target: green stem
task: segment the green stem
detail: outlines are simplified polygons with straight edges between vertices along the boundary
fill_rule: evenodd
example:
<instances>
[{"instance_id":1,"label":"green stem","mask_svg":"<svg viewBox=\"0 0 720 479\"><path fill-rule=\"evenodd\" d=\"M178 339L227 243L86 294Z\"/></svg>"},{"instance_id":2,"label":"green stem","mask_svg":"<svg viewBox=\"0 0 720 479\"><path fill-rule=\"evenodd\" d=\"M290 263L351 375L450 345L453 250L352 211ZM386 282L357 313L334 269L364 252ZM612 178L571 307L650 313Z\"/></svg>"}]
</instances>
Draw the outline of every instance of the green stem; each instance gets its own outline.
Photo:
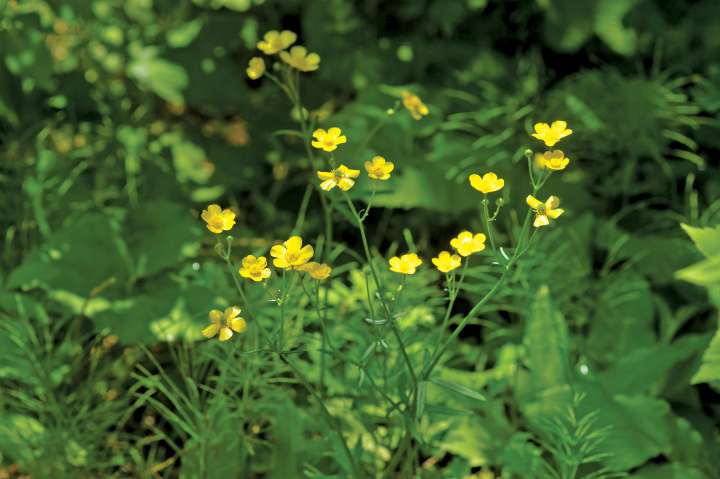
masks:
<instances>
[{"instance_id":1,"label":"green stem","mask_svg":"<svg viewBox=\"0 0 720 479\"><path fill-rule=\"evenodd\" d=\"M400 346L401 353L411 376L414 390L417 390L417 377L416 375L399 330L393 318L385 300L384 292L384 288L381 282L371 255L370 250L362 220L347 193L343 192L343 195L350 209L359 229L364 250L374 281L376 285L385 314L386 320L390 325L394 335Z\"/></svg>"},{"instance_id":2,"label":"green stem","mask_svg":"<svg viewBox=\"0 0 720 479\"><path fill-rule=\"evenodd\" d=\"M279 351L278 353L283 362L288 365L298 379L318 403L327 422L337 435L340 440L341 444L351 466L355 478L361 478L365 477L359 467L342 433L342 431L335 417L331 415L322 397L317 393L303 374L292 362L289 358Z\"/></svg>"},{"instance_id":3,"label":"green stem","mask_svg":"<svg viewBox=\"0 0 720 479\"><path fill-rule=\"evenodd\" d=\"M496 247L494 237L494 231L491 227L487 196L486 195L482 202L482 214L484 223L490 242L492 248L495 253L496 251Z\"/></svg>"}]
</instances>

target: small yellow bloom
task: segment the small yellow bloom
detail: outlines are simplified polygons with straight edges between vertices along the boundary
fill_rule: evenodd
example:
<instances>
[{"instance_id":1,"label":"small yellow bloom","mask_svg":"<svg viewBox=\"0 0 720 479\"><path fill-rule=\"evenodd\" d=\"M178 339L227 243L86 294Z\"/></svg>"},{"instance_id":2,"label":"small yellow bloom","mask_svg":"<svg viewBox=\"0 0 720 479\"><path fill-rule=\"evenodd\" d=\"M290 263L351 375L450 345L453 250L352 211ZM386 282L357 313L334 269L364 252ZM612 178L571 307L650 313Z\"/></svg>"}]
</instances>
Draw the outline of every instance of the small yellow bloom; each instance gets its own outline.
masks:
<instances>
[{"instance_id":1,"label":"small yellow bloom","mask_svg":"<svg viewBox=\"0 0 720 479\"><path fill-rule=\"evenodd\" d=\"M534 132L532 136L544 142L546 146L551 147L558 143L563 138L568 136L574 132L570 129L567 129L567 122L558 120L549 125L546 123L536 123L534 126Z\"/></svg>"},{"instance_id":2,"label":"small yellow bloom","mask_svg":"<svg viewBox=\"0 0 720 479\"><path fill-rule=\"evenodd\" d=\"M420 120L424 116L428 115L429 111L428 108L417 95L414 94L407 90L401 91L403 106L408 110L412 117L416 120Z\"/></svg>"},{"instance_id":3,"label":"small yellow bloom","mask_svg":"<svg viewBox=\"0 0 720 479\"><path fill-rule=\"evenodd\" d=\"M314 254L314 248L310 245L302 246L302 238L299 236L292 236L282 244L273 246L270 251L270 255L274 258L273 263L275 267L285 269L296 269L305 264L311 259Z\"/></svg>"},{"instance_id":4,"label":"small yellow bloom","mask_svg":"<svg viewBox=\"0 0 720 479\"><path fill-rule=\"evenodd\" d=\"M275 30L271 30L264 34L264 40L259 41L256 47L269 56L287 48L295 42L298 36L294 32L286 30L279 32Z\"/></svg>"},{"instance_id":5,"label":"small yellow bloom","mask_svg":"<svg viewBox=\"0 0 720 479\"><path fill-rule=\"evenodd\" d=\"M301 46L295 46L290 49L289 53L285 51L280 52L280 57L285 63L298 70L305 72L310 72L318 69L321 58L317 53L308 53L305 47Z\"/></svg>"},{"instance_id":6,"label":"small yellow bloom","mask_svg":"<svg viewBox=\"0 0 720 479\"><path fill-rule=\"evenodd\" d=\"M234 332L241 333L245 331L247 327L246 321L238 316L242 310L234 305L222 311L214 309L209 312L209 317L212 323L201 331L206 338L211 338L219 334L219 341L227 341L233 336Z\"/></svg>"},{"instance_id":7,"label":"small yellow bloom","mask_svg":"<svg viewBox=\"0 0 720 479\"><path fill-rule=\"evenodd\" d=\"M319 280L323 280L328 278L332 272L332 268L328 264L322 263L313 262L309 262L305 264L297 268L297 269L301 271L306 272L314 279Z\"/></svg>"},{"instance_id":8,"label":"small yellow bloom","mask_svg":"<svg viewBox=\"0 0 720 479\"><path fill-rule=\"evenodd\" d=\"M423 264L421 259L416 253L409 253L398 257L397 256L390 258L389 263L391 271L398 273L409 275L416 273L416 268Z\"/></svg>"},{"instance_id":9,"label":"small yellow bloom","mask_svg":"<svg viewBox=\"0 0 720 479\"><path fill-rule=\"evenodd\" d=\"M328 172L324 171L317 171L317 176L321 181L320 188L325 191L329 191L338 186L342 191L347 191L353 187L355 183L354 179L358 177L361 171L348 168L347 166L341 164L338 168Z\"/></svg>"},{"instance_id":10,"label":"small yellow bloom","mask_svg":"<svg viewBox=\"0 0 720 479\"><path fill-rule=\"evenodd\" d=\"M437 268L441 272L446 273L456 269L461 266L461 260L460 256L456 254L452 254L447 251L441 251L437 258L432 258L432 262Z\"/></svg>"},{"instance_id":11,"label":"small yellow bloom","mask_svg":"<svg viewBox=\"0 0 720 479\"><path fill-rule=\"evenodd\" d=\"M473 188L485 194L497 191L504 187L504 181L502 178L498 178L495 173L490 172L483 175L471 174L469 178L470 183Z\"/></svg>"},{"instance_id":12,"label":"small yellow bloom","mask_svg":"<svg viewBox=\"0 0 720 479\"><path fill-rule=\"evenodd\" d=\"M265 256L256 257L253 255L248 255L242 259L242 266L239 271L239 273L242 277L250 279L256 282L260 282L270 277L271 275L271 270L267 266L267 260Z\"/></svg>"},{"instance_id":13,"label":"small yellow bloom","mask_svg":"<svg viewBox=\"0 0 720 479\"><path fill-rule=\"evenodd\" d=\"M528 195L526 199L527 204L535 211L536 217L533 226L538 227L549 225L549 219L556 219L564 213L563 209L558 208L560 202L559 198L555 196L551 196L543 203L531 195Z\"/></svg>"},{"instance_id":14,"label":"small yellow bloom","mask_svg":"<svg viewBox=\"0 0 720 479\"><path fill-rule=\"evenodd\" d=\"M264 75L266 68L263 58L259 57L254 57L249 60L249 64L246 70L246 74L250 79L254 80L258 79Z\"/></svg>"},{"instance_id":15,"label":"small yellow bloom","mask_svg":"<svg viewBox=\"0 0 720 479\"><path fill-rule=\"evenodd\" d=\"M321 149L327 152L331 152L335 150L338 145L346 143L348 139L342 133L341 129L337 127L330 127L327 131L321 128L316 129L313 133L314 140L311 142L312 146L318 149Z\"/></svg>"},{"instance_id":16,"label":"small yellow bloom","mask_svg":"<svg viewBox=\"0 0 720 479\"><path fill-rule=\"evenodd\" d=\"M559 171L565 169L571 160L565 156L561 150L554 150L552 151L547 151L543 153L538 155L536 162L538 164L543 168L547 168L551 170Z\"/></svg>"},{"instance_id":17,"label":"small yellow bloom","mask_svg":"<svg viewBox=\"0 0 720 479\"><path fill-rule=\"evenodd\" d=\"M201 217L206 223L207 229L216 234L231 230L235 223L236 214L232 210L228 209L222 209L218 204L212 204L207 207L207 210L202 210Z\"/></svg>"},{"instance_id":18,"label":"small yellow bloom","mask_svg":"<svg viewBox=\"0 0 720 479\"><path fill-rule=\"evenodd\" d=\"M390 173L394 170L394 163L386 161L385 157L379 156L374 156L371 161L366 161L364 165L369 177L369 178L377 180L387 180L391 177Z\"/></svg>"},{"instance_id":19,"label":"small yellow bloom","mask_svg":"<svg viewBox=\"0 0 720 479\"><path fill-rule=\"evenodd\" d=\"M478 233L474 234L468 231L464 231L450 241L450 245L462 256L465 257L484 250L486 237L483 233Z\"/></svg>"}]
</instances>

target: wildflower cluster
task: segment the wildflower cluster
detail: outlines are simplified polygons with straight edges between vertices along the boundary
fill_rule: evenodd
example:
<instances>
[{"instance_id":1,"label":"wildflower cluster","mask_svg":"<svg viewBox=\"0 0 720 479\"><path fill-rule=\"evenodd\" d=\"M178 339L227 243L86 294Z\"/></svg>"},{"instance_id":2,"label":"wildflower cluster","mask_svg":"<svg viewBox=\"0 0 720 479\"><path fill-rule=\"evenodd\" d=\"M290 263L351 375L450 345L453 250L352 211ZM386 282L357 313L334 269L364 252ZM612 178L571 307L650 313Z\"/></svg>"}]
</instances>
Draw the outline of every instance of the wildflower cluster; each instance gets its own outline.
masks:
<instances>
[{"instance_id":1,"label":"wildflower cluster","mask_svg":"<svg viewBox=\"0 0 720 479\"><path fill-rule=\"evenodd\" d=\"M257 43L257 48L268 56L277 55L284 64L291 69L303 72L311 72L318 69L321 59L317 53L310 52L303 46L296 45L292 46L297 40L297 34L289 30L280 31L272 30L265 33L263 39ZM268 72L265 61L262 57L252 57L249 62L246 72L249 79L256 80L266 75L279 84L279 80Z\"/></svg>"}]
</instances>

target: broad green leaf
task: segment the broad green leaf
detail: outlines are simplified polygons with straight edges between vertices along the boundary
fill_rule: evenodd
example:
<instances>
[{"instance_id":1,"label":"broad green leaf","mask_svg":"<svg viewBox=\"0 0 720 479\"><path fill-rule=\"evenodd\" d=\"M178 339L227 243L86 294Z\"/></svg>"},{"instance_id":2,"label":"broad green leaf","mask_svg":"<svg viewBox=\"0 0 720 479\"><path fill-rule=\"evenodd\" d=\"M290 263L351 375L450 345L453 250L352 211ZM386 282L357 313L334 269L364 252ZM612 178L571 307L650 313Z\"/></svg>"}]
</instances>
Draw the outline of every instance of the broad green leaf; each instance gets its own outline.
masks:
<instances>
[{"instance_id":1,"label":"broad green leaf","mask_svg":"<svg viewBox=\"0 0 720 479\"><path fill-rule=\"evenodd\" d=\"M698 285L708 287L714 287L720 285L720 254L719 254L680 270L676 274L679 279Z\"/></svg>"},{"instance_id":2,"label":"broad green leaf","mask_svg":"<svg viewBox=\"0 0 720 479\"><path fill-rule=\"evenodd\" d=\"M607 467L614 471L624 471L642 464L651 458L668 452L671 448L671 409L665 401L645 396L634 395L630 396L609 394L598 382L586 380L576 384L576 389L587 394L581 405L581 415L597 411L597 420L596 427L600 429L606 426L610 428L605 439L598 445L598 452L610 454L608 458L603 460Z\"/></svg>"},{"instance_id":3,"label":"broad green leaf","mask_svg":"<svg viewBox=\"0 0 720 479\"><path fill-rule=\"evenodd\" d=\"M686 233L690 236L696 246L706 257L710 257L720 255L720 225L716 226L713 228L698 228L685 224L681 224L681 226Z\"/></svg>"},{"instance_id":4,"label":"broad green leaf","mask_svg":"<svg viewBox=\"0 0 720 479\"><path fill-rule=\"evenodd\" d=\"M136 278L152 275L166 268L175 267L184 259L194 255L199 247L199 240L202 236L200 223L190 214L190 211L175 203L164 201L158 201L147 203L129 212L124 229L130 255L134 264L134 272Z\"/></svg>"},{"instance_id":5,"label":"broad green leaf","mask_svg":"<svg viewBox=\"0 0 720 479\"><path fill-rule=\"evenodd\" d=\"M650 287L646 280L639 276L629 273L623 273L607 277L603 288L596 299L596 306L589 336L589 351L596 359L604 361L611 361L635 352L640 348L652 346L656 341L656 336L653 323L654 308Z\"/></svg>"},{"instance_id":6,"label":"broad green leaf","mask_svg":"<svg viewBox=\"0 0 720 479\"><path fill-rule=\"evenodd\" d=\"M623 356L608 369L599 373L598 378L610 394L639 394L651 392L656 392L661 380L679 363L687 360L699 353L706 347L709 340L709 335L686 335L670 344L658 344L637 350Z\"/></svg>"},{"instance_id":7,"label":"broad green leaf","mask_svg":"<svg viewBox=\"0 0 720 479\"><path fill-rule=\"evenodd\" d=\"M691 382L694 384L717 381L720 381L720 331L717 331L714 336L708 348L703 354L701 365L699 369L693 377Z\"/></svg>"},{"instance_id":8,"label":"broad green leaf","mask_svg":"<svg viewBox=\"0 0 720 479\"><path fill-rule=\"evenodd\" d=\"M55 289L66 290L84 297L88 296L94 288L110 281L116 285L125 285L129 275L128 259L124 253L124 247L118 233L118 226L104 215L97 213L89 213L69 222L40 247L27 255L21 265L11 273L7 284L8 288L23 288L40 287L46 289Z\"/></svg>"}]
</instances>

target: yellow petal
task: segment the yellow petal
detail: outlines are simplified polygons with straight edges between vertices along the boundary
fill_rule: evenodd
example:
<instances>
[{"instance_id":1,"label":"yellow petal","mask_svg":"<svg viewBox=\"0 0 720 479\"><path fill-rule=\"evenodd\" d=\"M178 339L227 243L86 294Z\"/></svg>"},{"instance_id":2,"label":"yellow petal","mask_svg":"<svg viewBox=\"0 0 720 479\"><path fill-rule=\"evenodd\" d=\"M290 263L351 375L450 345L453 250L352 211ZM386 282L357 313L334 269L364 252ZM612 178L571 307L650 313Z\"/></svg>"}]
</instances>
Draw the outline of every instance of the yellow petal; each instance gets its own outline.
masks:
<instances>
[{"instance_id":1,"label":"yellow petal","mask_svg":"<svg viewBox=\"0 0 720 479\"><path fill-rule=\"evenodd\" d=\"M527 204L533 209L536 209L542 205L542 202L540 201L536 198L531 195L528 195L526 199Z\"/></svg>"},{"instance_id":2,"label":"yellow petal","mask_svg":"<svg viewBox=\"0 0 720 479\"><path fill-rule=\"evenodd\" d=\"M219 323L223 317L223 312L219 310L215 309L214 309L209 312L209 317L211 321Z\"/></svg>"},{"instance_id":3,"label":"yellow petal","mask_svg":"<svg viewBox=\"0 0 720 479\"><path fill-rule=\"evenodd\" d=\"M275 258L281 257L284 256L287 250L285 246L281 244L277 244L272 247L270 251L270 255Z\"/></svg>"},{"instance_id":4,"label":"yellow petal","mask_svg":"<svg viewBox=\"0 0 720 479\"><path fill-rule=\"evenodd\" d=\"M321 171L317 171L317 175L318 179L322 180L326 180L333 179L336 175L332 172Z\"/></svg>"},{"instance_id":5,"label":"yellow petal","mask_svg":"<svg viewBox=\"0 0 720 479\"><path fill-rule=\"evenodd\" d=\"M547 211L547 215L552 219L556 219L564 213L564 209L558 208Z\"/></svg>"},{"instance_id":6,"label":"yellow petal","mask_svg":"<svg viewBox=\"0 0 720 479\"><path fill-rule=\"evenodd\" d=\"M545 215L537 215L533 224L534 227L540 227L548 225L549 223L548 217Z\"/></svg>"},{"instance_id":7,"label":"yellow petal","mask_svg":"<svg viewBox=\"0 0 720 479\"><path fill-rule=\"evenodd\" d=\"M325 181L324 181L320 184L320 188L324 191L329 191L333 189L334 187L338 185L338 184L334 178L333 179L329 179Z\"/></svg>"},{"instance_id":8,"label":"yellow petal","mask_svg":"<svg viewBox=\"0 0 720 479\"><path fill-rule=\"evenodd\" d=\"M302 245L302 239L299 235L294 235L289 238L284 244L288 252L297 252L301 249Z\"/></svg>"},{"instance_id":9,"label":"yellow petal","mask_svg":"<svg viewBox=\"0 0 720 479\"><path fill-rule=\"evenodd\" d=\"M344 191L347 191L351 189L354 185L355 184L354 180L347 178L342 178L338 181L337 185Z\"/></svg>"},{"instance_id":10,"label":"yellow petal","mask_svg":"<svg viewBox=\"0 0 720 479\"><path fill-rule=\"evenodd\" d=\"M306 245L300 250L299 259L300 261L307 262L314 254L314 248L310 245Z\"/></svg>"},{"instance_id":11,"label":"yellow petal","mask_svg":"<svg viewBox=\"0 0 720 479\"><path fill-rule=\"evenodd\" d=\"M232 320L228 321L228 326L234 331L238 333L243 333L246 329L247 325L246 321L242 318L233 318Z\"/></svg>"},{"instance_id":12,"label":"yellow petal","mask_svg":"<svg viewBox=\"0 0 720 479\"><path fill-rule=\"evenodd\" d=\"M224 327L220 329L219 336L219 340L222 342L229 340L233 335L233 331L228 327Z\"/></svg>"},{"instance_id":13,"label":"yellow petal","mask_svg":"<svg viewBox=\"0 0 720 479\"><path fill-rule=\"evenodd\" d=\"M220 324L218 323L213 323L202 330L203 337L204 336L208 338L214 337L218 332L220 328Z\"/></svg>"}]
</instances>

